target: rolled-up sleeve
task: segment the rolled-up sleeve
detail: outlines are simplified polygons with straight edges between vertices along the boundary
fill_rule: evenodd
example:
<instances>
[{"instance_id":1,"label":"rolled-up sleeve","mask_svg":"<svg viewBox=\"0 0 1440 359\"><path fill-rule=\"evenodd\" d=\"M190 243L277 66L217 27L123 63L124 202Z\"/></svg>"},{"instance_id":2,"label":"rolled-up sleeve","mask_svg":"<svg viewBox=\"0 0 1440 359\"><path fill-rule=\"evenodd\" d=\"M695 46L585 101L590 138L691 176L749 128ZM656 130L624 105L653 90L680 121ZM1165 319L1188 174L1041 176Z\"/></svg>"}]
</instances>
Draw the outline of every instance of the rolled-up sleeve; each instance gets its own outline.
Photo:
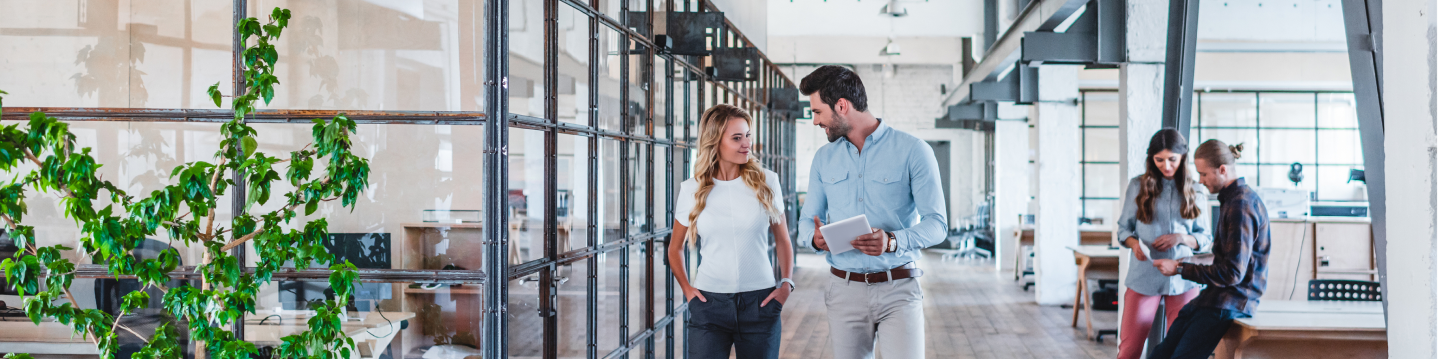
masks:
<instances>
[{"instance_id":1,"label":"rolled-up sleeve","mask_svg":"<svg viewBox=\"0 0 1440 359\"><path fill-rule=\"evenodd\" d=\"M920 217L919 223L908 228L894 232L897 240L897 252L905 252L927 248L938 244L944 240L947 220L943 193L940 181L938 165L932 148L922 141L914 150L907 163L911 177L911 194Z\"/></svg>"},{"instance_id":2,"label":"rolled-up sleeve","mask_svg":"<svg viewBox=\"0 0 1440 359\"><path fill-rule=\"evenodd\" d=\"M812 163L809 179L809 183L805 197L805 202L802 207L800 217L797 224L799 231L799 240L803 240L806 244L806 246L818 253L825 252L815 247L814 234L816 229L814 219L818 216L822 216L826 213L827 207L827 203L823 185L819 171L820 166Z\"/></svg>"},{"instance_id":3,"label":"rolled-up sleeve","mask_svg":"<svg viewBox=\"0 0 1440 359\"><path fill-rule=\"evenodd\" d=\"M1126 194L1122 203L1122 212L1117 223L1117 236L1120 246L1128 248L1127 239L1131 237L1138 237L1136 234L1136 216L1137 208L1135 202L1138 192L1139 183L1135 180L1131 180L1126 190Z\"/></svg>"}]
</instances>

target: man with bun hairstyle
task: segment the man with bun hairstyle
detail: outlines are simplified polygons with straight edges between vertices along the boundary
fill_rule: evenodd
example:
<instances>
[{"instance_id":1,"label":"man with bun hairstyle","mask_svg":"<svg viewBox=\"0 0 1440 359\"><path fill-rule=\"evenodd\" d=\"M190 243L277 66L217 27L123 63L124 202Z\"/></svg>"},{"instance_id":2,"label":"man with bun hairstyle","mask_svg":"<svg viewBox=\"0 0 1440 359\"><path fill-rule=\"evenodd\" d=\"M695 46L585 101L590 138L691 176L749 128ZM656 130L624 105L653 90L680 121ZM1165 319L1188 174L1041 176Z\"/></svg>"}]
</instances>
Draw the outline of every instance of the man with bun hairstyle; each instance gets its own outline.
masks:
<instances>
[{"instance_id":1,"label":"man with bun hairstyle","mask_svg":"<svg viewBox=\"0 0 1440 359\"><path fill-rule=\"evenodd\" d=\"M1193 156L1199 180L1212 193L1217 193L1222 205L1214 215L1219 219L1213 238L1214 264L1206 265L1157 258L1152 263L1164 276L1179 274L1182 278L1207 286L1199 295L1182 309L1167 332L1165 339L1154 350L1150 359L1208 358L1236 318L1248 318L1253 314L1266 287L1267 263L1270 246L1270 231L1267 211L1261 199L1236 172L1235 161L1240 158L1242 145L1228 146L1219 140L1210 140L1200 145Z\"/></svg>"}]
</instances>

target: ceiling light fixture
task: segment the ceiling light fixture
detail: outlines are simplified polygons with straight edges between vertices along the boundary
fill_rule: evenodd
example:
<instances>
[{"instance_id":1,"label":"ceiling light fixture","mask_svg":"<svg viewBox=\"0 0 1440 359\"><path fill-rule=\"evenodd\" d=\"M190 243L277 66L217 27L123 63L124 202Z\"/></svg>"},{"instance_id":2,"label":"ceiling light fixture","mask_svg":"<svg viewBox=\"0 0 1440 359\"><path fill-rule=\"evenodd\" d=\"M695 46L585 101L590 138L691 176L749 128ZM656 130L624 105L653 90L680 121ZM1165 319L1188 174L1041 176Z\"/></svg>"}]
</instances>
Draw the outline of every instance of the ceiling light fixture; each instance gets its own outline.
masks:
<instances>
[{"instance_id":1,"label":"ceiling light fixture","mask_svg":"<svg viewBox=\"0 0 1440 359\"><path fill-rule=\"evenodd\" d=\"M903 17L908 15L908 10L899 4L899 0L890 0L887 4L882 6L880 10L880 15L887 15L893 17Z\"/></svg>"},{"instance_id":2,"label":"ceiling light fixture","mask_svg":"<svg viewBox=\"0 0 1440 359\"><path fill-rule=\"evenodd\" d=\"M886 45L880 50L879 55L882 56L896 56L901 55L900 48L899 44L895 42L893 38L887 40Z\"/></svg>"}]
</instances>

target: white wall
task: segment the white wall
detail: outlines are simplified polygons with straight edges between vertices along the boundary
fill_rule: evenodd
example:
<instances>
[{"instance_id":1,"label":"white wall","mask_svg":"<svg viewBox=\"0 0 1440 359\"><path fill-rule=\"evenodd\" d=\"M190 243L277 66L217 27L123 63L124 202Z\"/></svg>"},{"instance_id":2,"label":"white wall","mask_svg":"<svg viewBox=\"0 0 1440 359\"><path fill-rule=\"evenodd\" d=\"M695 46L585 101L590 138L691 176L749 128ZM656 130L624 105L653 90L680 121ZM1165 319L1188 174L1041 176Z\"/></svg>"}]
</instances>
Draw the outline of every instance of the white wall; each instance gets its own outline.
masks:
<instances>
[{"instance_id":1,"label":"white wall","mask_svg":"<svg viewBox=\"0 0 1440 359\"><path fill-rule=\"evenodd\" d=\"M1387 249L1388 342L1391 358L1435 358L1438 352L1437 329L1437 275L1436 110L1436 3L1432 0L1388 0L1383 3L1383 83L1385 124L1385 165Z\"/></svg>"},{"instance_id":2,"label":"white wall","mask_svg":"<svg viewBox=\"0 0 1440 359\"><path fill-rule=\"evenodd\" d=\"M763 52L768 52L768 47L769 7L765 0L708 0L724 13L725 17L759 49Z\"/></svg>"},{"instance_id":3,"label":"white wall","mask_svg":"<svg viewBox=\"0 0 1440 359\"><path fill-rule=\"evenodd\" d=\"M975 206L984 200L982 171L983 139L978 132L956 129L935 129L933 115L940 100L940 85L952 82L954 67L947 65L895 65L864 64L852 66L866 86L869 111L890 126L928 141L951 141L951 177L950 181L951 201L948 211L948 217L952 224L960 217L973 215ZM807 120L801 120L797 126L797 172L798 192L808 191L809 173L815 150L827 143L824 131ZM798 82L814 70L814 66L781 65L784 72Z\"/></svg>"}]
</instances>

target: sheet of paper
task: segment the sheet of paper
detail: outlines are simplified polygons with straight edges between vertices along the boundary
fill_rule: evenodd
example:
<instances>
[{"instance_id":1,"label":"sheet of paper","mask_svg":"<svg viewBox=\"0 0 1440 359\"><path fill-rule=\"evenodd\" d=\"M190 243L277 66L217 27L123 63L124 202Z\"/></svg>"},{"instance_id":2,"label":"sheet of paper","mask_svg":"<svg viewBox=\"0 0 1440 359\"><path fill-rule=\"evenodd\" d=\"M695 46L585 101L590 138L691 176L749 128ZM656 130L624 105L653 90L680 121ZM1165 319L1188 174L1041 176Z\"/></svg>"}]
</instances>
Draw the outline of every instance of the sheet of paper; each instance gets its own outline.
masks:
<instances>
[{"instance_id":1,"label":"sheet of paper","mask_svg":"<svg viewBox=\"0 0 1440 359\"><path fill-rule=\"evenodd\" d=\"M857 216L836 222L820 227L821 234L823 235L827 245L832 253L842 253L854 249L850 242L860 235L871 233L871 228L865 215L862 214Z\"/></svg>"}]
</instances>

